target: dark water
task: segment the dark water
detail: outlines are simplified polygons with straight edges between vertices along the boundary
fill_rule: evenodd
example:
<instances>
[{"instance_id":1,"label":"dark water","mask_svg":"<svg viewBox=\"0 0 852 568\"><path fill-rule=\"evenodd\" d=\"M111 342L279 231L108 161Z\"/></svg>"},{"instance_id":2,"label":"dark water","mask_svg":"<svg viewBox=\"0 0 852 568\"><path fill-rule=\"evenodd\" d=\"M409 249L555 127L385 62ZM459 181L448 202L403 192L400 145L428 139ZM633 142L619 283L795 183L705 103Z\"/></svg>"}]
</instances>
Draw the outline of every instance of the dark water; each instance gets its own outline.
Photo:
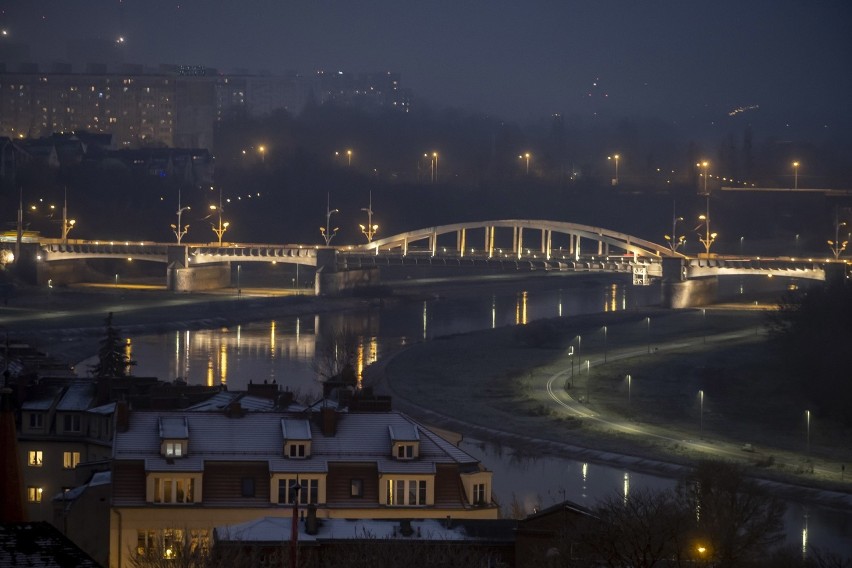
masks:
<instances>
[{"instance_id":1,"label":"dark water","mask_svg":"<svg viewBox=\"0 0 852 568\"><path fill-rule=\"evenodd\" d=\"M316 399L321 391L313 365L323 336L347 327L358 335L356 367L359 375L369 363L401 346L441 336L527 322L545 318L624 310L658 303L659 287L633 287L629 280L562 277L479 286L439 286L421 300L365 304L364 308L342 313L301 316L207 330L189 330L131 338L137 375L185 379L191 384L226 385L233 390L243 390L249 382L275 382L304 396ZM657 489L673 486L674 480L567 459L523 455L516 450L466 439L461 446L494 471L495 495L506 511L513 500L531 512L535 506L548 506L566 498L591 507L596 500L644 488ZM788 543L804 549L815 546L852 555L852 514L790 502L786 519ZM741 283L736 283L734 293L746 292Z\"/></svg>"}]
</instances>

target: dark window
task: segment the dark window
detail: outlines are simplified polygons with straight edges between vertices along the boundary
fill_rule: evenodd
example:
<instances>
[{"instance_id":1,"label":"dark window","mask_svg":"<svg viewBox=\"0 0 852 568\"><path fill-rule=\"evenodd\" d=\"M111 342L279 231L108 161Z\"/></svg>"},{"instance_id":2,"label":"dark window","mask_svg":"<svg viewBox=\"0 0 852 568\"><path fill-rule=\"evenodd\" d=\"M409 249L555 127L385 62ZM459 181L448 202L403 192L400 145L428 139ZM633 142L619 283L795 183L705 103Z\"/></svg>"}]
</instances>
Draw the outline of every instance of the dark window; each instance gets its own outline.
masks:
<instances>
[{"instance_id":1,"label":"dark window","mask_svg":"<svg viewBox=\"0 0 852 568\"><path fill-rule=\"evenodd\" d=\"M351 479L350 483L350 487L351 497L359 497L357 498L363 497L363 479Z\"/></svg>"},{"instance_id":2,"label":"dark window","mask_svg":"<svg viewBox=\"0 0 852 568\"><path fill-rule=\"evenodd\" d=\"M241 479L241 493L242 497L255 497L255 478L246 477Z\"/></svg>"}]
</instances>

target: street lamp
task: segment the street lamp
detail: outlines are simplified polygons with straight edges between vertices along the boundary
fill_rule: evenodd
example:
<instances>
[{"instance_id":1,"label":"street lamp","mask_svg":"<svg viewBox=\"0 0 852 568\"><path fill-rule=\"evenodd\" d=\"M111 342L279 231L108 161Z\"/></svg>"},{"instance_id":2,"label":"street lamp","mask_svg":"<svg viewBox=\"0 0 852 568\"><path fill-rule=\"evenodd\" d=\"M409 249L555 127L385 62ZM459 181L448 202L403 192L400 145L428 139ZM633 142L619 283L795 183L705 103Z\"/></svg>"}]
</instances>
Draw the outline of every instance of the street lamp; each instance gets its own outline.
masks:
<instances>
[{"instance_id":1,"label":"street lamp","mask_svg":"<svg viewBox=\"0 0 852 568\"><path fill-rule=\"evenodd\" d=\"M266 147L262 145L258 146L258 150L261 156L261 159L262 163L265 163L265 159Z\"/></svg>"},{"instance_id":2,"label":"street lamp","mask_svg":"<svg viewBox=\"0 0 852 568\"><path fill-rule=\"evenodd\" d=\"M330 198L327 193L327 204L326 223L325 227L320 227L320 231L324 239L327 247L329 246L332 239L338 233L339 228L330 229L330 218L332 214L340 212L338 209L330 210Z\"/></svg>"},{"instance_id":3,"label":"street lamp","mask_svg":"<svg viewBox=\"0 0 852 568\"><path fill-rule=\"evenodd\" d=\"M806 452L809 457L810 453L810 410L805 410L806 418Z\"/></svg>"},{"instance_id":4,"label":"street lamp","mask_svg":"<svg viewBox=\"0 0 852 568\"><path fill-rule=\"evenodd\" d=\"M647 353L650 354L651 352L651 342L650 327L651 319L650 317L646 317L646 324L647 346Z\"/></svg>"},{"instance_id":5,"label":"street lamp","mask_svg":"<svg viewBox=\"0 0 852 568\"><path fill-rule=\"evenodd\" d=\"M702 175L704 179L703 182L703 192L706 196L707 192L707 184L708 172L709 162L705 160L695 165L703 169L703 173Z\"/></svg>"},{"instance_id":6,"label":"street lamp","mask_svg":"<svg viewBox=\"0 0 852 568\"><path fill-rule=\"evenodd\" d=\"M700 436L703 437L703 416L704 396L704 390L699 390L700 413Z\"/></svg>"},{"instance_id":7,"label":"street lamp","mask_svg":"<svg viewBox=\"0 0 852 568\"><path fill-rule=\"evenodd\" d=\"M628 387L628 410L631 406L631 394L632 382L632 378L631 374L627 374L626 376Z\"/></svg>"},{"instance_id":8,"label":"street lamp","mask_svg":"<svg viewBox=\"0 0 852 568\"><path fill-rule=\"evenodd\" d=\"M353 151L351 149L347 149L346 151L347 157L347 166L350 167L351 167L351 163Z\"/></svg>"},{"instance_id":9,"label":"street lamp","mask_svg":"<svg viewBox=\"0 0 852 568\"><path fill-rule=\"evenodd\" d=\"M62 240L63 244L67 244L67 236L71 229L73 229L76 222L76 220L67 218L67 188L66 186L64 196L63 212L62 229Z\"/></svg>"},{"instance_id":10,"label":"street lamp","mask_svg":"<svg viewBox=\"0 0 852 568\"><path fill-rule=\"evenodd\" d=\"M179 189L178 196L178 209L176 213L177 215L177 225L173 224L170 225L175 235L177 240L177 244L180 244L182 238L186 233L188 231L189 225L181 226L181 217L183 212L191 208L188 206L181 207L181 194Z\"/></svg>"},{"instance_id":11,"label":"street lamp","mask_svg":"<svg viewBox=\"0 0 852 568\"><path fill-rule=\"evenodd\" d=\"M798 176L798 169L800 165L799 161L794 161L792 164L794 171L794 189L798 189L798 182L797 184Z\"/></svg>"},{"instance_id":12,"label":"street lamp","mask_svg":"<svg viewBox=\"0 0 852 568\"><path fill-rule=\"evenodd\" d=\"M675 253L685 243L685 235L677 236L677 224L684 221L683 217L677 217L675 214L675 209L673 208L672 230L671 235L664 235L664 237L667 242L670 249Z\"/></svg>"},{"instance_id":13,"label":"street lamp","mask_svg":"<svg viewBox=\"0 0 852 568\"><path fill-rule=\"evenodd\" d=\"M612 185L618 185L619 181L618 170L620 155L616 154L612 156L608 156L607 160L610 160L614 162L615 173L615 177L612 181Z\"/></svg>"},{"instance_id":14,"label":"street lamp","mask_svg":"<svg viewBox=\"0 0 852 568\"><path fill-rule=\"evenodd\" d=\"M607 361L607 346L608 330L607 326L603 326L604 340L604 363L608 362Z\"/></svg>"},{"instance_id":15,"label":"street lamp","mask_svg":"<svg viewBox=\"0 0 852 568\"><path fill-rule=\"evenodd\" d=\"M436 182L438 178L438 152L433 152L431 157L432 167L432 183Z\"/></svg>"},{"instance_id":16,"label":"street lamp","mask_svg":"<svg viewBox=\"0 0 852 568\"><path fill-rule=\"evenodd\" d=\"M840 231L840 228L847 225L846 221L840 222L839 220L837 207L835 210L835 240L828 240L827 242L836 260L838 260L840 255L846 248L848 241L840 241L839 235Z\"/></svg>"},{"instance_id":17,"label":"street lamp","mask_svg":"<svg viewBox=\"0 0 852 568\"><path fill-rule=\"evenodd\" d=\"M529 170L531 155L528 151L522 155L518 155L519 159L525 159L525 167L526 175L529 175Z\"/></svg>"},{"instance_id":18,"label":"street lamp","mask_svg":"<svg viewBox=\"0 0 852 568\"><path fill-rule=\"evenodd\" d=\"M362 232L365 236L367 238L367 242L370 243L378 229L378 225L372 223L372 218L373 214L372 207L371 191L369 197L369 204L368 208L361 208L361 211L367 212L368 218L368 223L366 226L362 224L359 226Z\"/></svg>"},{"instance_id":19,"label":"street lamp","mask_svg":"<svg viewBox=\"0 0 852 568\"><path fill-rule=\"evenodd\" d=\"M218 244L221 248L224 233L226 232L229 226L229 222L223 222L222 217L223 212L222 201L222 191L220 186L219 197L219 203L218 207L215 205L210 205L211 210L217 211L218 217L218 227L214 224L212 228L218 239Z\"/></svg>"}]
</instances>

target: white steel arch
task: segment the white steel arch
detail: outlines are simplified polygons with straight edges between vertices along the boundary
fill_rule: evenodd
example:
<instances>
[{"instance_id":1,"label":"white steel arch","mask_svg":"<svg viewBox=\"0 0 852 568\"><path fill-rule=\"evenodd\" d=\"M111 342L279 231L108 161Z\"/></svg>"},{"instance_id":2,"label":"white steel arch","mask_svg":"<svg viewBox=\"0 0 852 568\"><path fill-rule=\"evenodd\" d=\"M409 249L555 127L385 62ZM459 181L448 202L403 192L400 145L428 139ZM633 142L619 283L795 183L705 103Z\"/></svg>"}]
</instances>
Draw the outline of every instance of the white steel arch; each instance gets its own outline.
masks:
<instances>
[{"instance_id":1,"label":"white steel arch","mask_svg":"<svg viewBox=\"0 0 852 568\"><path fill-rule=\"evenodd\" d=\"M367 244L354 247L346 247L347 250L371 251L378 255L380 251L400 249L403 255L407 255L410 244L425 240L432 255L437 254L437 241L439 236L456 233L456 252L463 257L467 246L467 230L484 230L483 246L479 250L484 251L490 259L495 253L494 239L497 228L512 230L512 252L520 258L524 247L524 230L536 231L540 233L541 241L540 247L526 247L539 249L549 260L551 253L552 233L568 235L570 240L569 252L579 258L583 239L598 243L597 255L610 255L610 247L638 256L657 258L671 257L678 258L686 258L681 254L673 251L669 248L631 235L603 228L567 222L540 220L508 219L502 220L482 221L459 223L425 228L375 240Z\"/></svg>"}]
</instances>

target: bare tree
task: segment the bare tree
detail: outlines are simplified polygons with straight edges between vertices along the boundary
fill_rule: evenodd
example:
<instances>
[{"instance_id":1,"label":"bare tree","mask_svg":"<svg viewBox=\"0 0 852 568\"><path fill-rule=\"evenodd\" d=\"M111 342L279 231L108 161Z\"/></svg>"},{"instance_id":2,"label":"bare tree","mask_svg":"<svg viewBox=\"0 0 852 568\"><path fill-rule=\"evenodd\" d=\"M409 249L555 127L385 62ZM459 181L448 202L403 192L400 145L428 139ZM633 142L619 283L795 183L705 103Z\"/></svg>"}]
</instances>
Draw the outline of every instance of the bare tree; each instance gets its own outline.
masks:
<instances>
[{"instance_id":1,"label":"bare tree","mask_svg":"<svg viewBox=\"0 0 852 568\"><path fill-rule=\"evenodd\" d=\"M318 340L314 360L311 365L313 370L321 380L325 381L335 378L354 385L357 381L354 371L354 362L357 356L358 346L358 336L348 328L343 328L321 336Z\"/></svg>"}]
</instances>

